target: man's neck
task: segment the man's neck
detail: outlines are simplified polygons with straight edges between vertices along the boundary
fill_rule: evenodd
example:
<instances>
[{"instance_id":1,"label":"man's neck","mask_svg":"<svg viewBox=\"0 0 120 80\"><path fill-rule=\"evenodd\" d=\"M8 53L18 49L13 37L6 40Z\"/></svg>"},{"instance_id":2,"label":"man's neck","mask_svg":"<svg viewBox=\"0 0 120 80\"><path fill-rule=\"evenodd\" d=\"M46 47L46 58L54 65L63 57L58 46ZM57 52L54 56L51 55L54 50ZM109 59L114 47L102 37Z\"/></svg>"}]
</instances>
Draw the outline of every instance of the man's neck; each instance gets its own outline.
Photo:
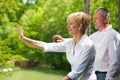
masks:
<instances>
[{"instance_id":1,"label":"man's neck","mask_svg":"<svg viewBox=\"0 0 120 80\"><path fill-rule=\"evenodd\" d=\"M98 30L101 32L106 29L109 25L110 24L106 24L102 26L101 29Z\"/></svg>"}]
</instances>

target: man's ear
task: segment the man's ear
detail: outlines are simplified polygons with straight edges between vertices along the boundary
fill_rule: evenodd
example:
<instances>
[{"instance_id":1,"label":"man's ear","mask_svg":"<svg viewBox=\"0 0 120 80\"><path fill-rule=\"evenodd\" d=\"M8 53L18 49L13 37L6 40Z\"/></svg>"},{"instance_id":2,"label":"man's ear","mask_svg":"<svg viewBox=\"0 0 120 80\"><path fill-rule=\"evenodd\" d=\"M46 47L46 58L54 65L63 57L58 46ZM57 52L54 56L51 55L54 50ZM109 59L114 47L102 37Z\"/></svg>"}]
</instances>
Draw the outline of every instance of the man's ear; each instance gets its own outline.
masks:
<instances>
[{"instance_id":1,"label":"man's ear","mask_svg":"<svg viewBox=\"0 0 120 80\"><path fill-rule=\"evenodd\" d=\"M109 20L109 16L106 16L105 18L105 22L106 24Z\"/></svg>"}]
</instances>

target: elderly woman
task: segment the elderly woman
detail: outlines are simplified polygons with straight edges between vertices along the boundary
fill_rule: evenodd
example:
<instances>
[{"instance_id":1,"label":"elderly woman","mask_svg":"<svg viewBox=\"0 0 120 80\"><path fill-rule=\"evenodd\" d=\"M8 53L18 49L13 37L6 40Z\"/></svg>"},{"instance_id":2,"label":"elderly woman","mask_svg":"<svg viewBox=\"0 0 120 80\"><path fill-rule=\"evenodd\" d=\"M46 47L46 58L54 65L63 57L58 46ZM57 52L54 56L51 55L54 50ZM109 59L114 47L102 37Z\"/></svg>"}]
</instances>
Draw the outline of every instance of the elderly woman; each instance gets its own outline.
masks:
<instances>
[{"instance_id":1,"label":"elderly woman","mask_svg":"<svg viewBox=\"0 0 120 80\"><path fill-rule=\"evenodd\" d=\"M68 61L71 65L71 70L66 76L61 79L64 80L89 80L89 78L91 74L93 68L93 64L95 55L95 47L93 43L85 33L85 31L89 25L90 23L90 16L87 14L83 12L76 12L71 14L70 14L67 19L67 26L69 34L73 36L74 37L70 39L62 42L56 43L47 43L42 41L38 41L30 39L24 36L22 31L22 27L19 26L18 31L19 29L19 35L21 39L22 40L27 43L37 48L46 52L66 52L66 56Z\"/></svg>"}]
</instances>

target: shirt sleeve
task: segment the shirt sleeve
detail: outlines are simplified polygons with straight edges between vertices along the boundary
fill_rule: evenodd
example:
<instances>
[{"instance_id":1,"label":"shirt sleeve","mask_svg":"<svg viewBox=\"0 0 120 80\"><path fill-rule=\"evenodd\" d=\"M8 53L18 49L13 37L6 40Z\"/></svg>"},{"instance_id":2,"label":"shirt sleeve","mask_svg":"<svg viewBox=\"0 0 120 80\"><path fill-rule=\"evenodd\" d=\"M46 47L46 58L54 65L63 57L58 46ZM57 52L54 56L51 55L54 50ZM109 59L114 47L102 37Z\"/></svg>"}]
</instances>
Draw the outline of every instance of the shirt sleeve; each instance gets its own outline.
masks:
<instances>
[{"instance_id":1,"label":"shirt sleeve","mask_svg":"<svg viewBox=\"0 0 120 80\"><path fill-rule=\"evenodd\" d=\"M84 77L82 76L84 76L83 74L84 72L88 72L89 69L88 66L89 68L91 63L91 67L93 67L93 63L95 54L95 51L94 46L90 47L91 46L86 46L86 48L85 46L80 54L81 54L81 55L77 63L75 68L70 72L69 71L68 75L71 79L75 79L79 77L80 76ZM92 68L90 68L90 69L91 69ZM85 77L86 77L87 76L85 76Z\"/></svg>"},{"instance_id":2,"label":"shirt sleeve","mask_svg":"<svg viewBox=\"0 0 120 80\"><path fill-rule=\"evenodd\" d=\"M119 71L120 71L120 58L119 60L120 56L120 48L119 50L120 46L120 40L119 40L115 37L114 36L113 40L110 41L108 49L109 51L109 65L106 77L106 80L117 80L117 76Z\"/></svg>"},{"instance_id":3,"label":"shirt sleeve","mask_svg":"<svg viewBox=\"0 0 120 80\"><path fill-rule=\"evenodd\" d=\"M65 52L65 48L66 50L65 46L65 42L61 42L57 43L46 43L42 44L44 45L44 52Z\"/></svg>"}]
</instances>

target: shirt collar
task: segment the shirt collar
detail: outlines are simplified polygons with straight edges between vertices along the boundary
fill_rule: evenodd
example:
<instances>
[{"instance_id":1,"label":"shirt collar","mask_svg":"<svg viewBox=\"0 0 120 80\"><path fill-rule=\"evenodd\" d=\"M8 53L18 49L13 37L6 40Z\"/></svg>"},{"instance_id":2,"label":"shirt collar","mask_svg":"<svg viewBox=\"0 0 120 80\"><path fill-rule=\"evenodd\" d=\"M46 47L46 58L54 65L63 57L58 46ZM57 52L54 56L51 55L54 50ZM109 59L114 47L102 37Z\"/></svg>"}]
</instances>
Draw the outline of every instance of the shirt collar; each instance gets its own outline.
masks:
<instances>
[{"instance_id":1,"label":"shirt collar","mask_svg":"<svg viewBox=\"0 0 120 80\"><path fill-rule=\"evenodd\" d=\"M103 31L101 31L101 32L105 32L109 30L112 29L112 25L108 25L108 27L104 29ZM99 32L100 32L100 31Z\"/></svg>"},{"instance_id":2,"label":"shirt collar","mask_svg":"<svg viewBox=\"0 0 120 80\"><path fill-rule=\"evenodd\" d=\"M82 45L82 44L87 36L85 33L77 45Z\"/></svg>"}]
</instances>

